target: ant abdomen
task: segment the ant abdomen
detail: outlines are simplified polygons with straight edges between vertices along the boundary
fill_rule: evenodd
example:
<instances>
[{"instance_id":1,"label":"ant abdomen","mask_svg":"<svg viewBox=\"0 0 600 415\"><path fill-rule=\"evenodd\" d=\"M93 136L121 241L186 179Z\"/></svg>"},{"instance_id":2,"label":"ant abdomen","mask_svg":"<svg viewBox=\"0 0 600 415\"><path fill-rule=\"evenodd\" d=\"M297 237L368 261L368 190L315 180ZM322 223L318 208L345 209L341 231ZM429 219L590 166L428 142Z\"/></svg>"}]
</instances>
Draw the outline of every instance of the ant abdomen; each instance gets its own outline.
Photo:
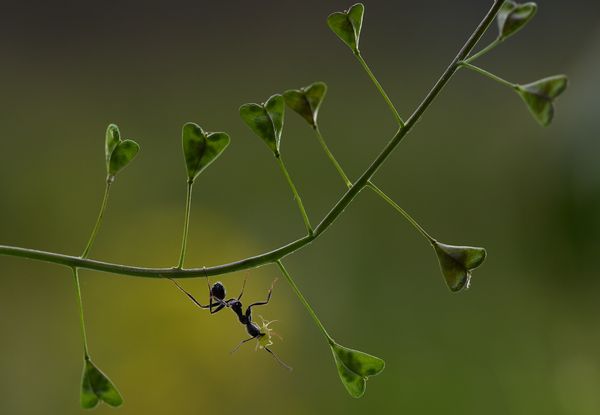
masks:
<instances>
[{"instance_id":1,"label":"ant abdomen","mask_svg":"<svg viewBox=\"0 0 600 415\"><path fill-rule=\"evenodd\" d=\"M220 282L216 282L211 288L210 293L213 297L220 300L224 300L224 299L226 295L226 291L224 285Z\"/></svg>"},{"instance_id":2,"label":"ant abdomen","mask_svg":"<svg viewBox=\"0 0 600 415\"><path fill-rule=\"evenodd\" d=\"M251 337L257 337L263 334L257 324L253 322L248 322L250 323L246 324L246 328L248 333Z\"/></svg>"}]
</instances>

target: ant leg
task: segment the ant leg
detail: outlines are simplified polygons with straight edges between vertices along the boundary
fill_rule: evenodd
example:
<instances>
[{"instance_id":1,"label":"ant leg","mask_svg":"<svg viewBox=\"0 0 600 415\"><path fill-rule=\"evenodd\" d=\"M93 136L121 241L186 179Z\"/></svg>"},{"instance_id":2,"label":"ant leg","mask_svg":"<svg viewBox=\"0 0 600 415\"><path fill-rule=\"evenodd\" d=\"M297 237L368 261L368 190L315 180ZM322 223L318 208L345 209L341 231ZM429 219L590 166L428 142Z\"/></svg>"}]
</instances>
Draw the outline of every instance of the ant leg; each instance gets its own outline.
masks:
<instances>
[{"instance_id":1,"label":"ant leg","mask_svg":"<svg viewBox=\"0 0 600 415\"><path fill-rule=\"evenodd\" d=\"M215 314L213 312L213 304L212 299L213 301L212 291L209 279L207 275L206 275L205 276L207 282L209 297L209 309L211 314ZM206 274L205 268L203 268L205 273Z\"/></svg>"},{"instance_id":2,"label":"ant leg","mask_svg":"<svg viewBox=\"0 0 600 415\"><path fill-rule=\"evenodd\" d=\"M281 360L275 353L268 348L266 347L264 347L264 351L265 350L271 354L283 367L290 371L294 370L293 369L293 368L288 365Z\"/></svg>"},{"instance_id":3,"label":"ant leg","mask_svg":"<svg viewBox=\"0 0 600 415\"><path fill-rule=\"evenodd\" d=\"M240 294L237 298L238 302L241 299L244 293L244 291L246 284L246 278L244 278L242 289Z\"/></svg>"},{"instance_id":4,"label":"ant leg","mask_svg":"<svg viewBox=\"0 0 600 415\"><path fill-rule=\"evenodd\" d=\"M230 353L231 354L235 353L243 344L250 341L255 339L257 337L251 337L249 338L244 340L239 343Z\"/></svg>"},{"instance_id":5,"label":"ant leg","mask_svg":"<svg viewBox=\"0 0 600 415\"><path fill-rule=\"evenodd\" d=\"M268 291L267 299L265 301L261 302L257 302L249 305L246 311L246 316L249 316L251 312L251 308L254 306L264 305L268 304L271 298L273 288L278 279L276 277L272 283L271 287Z\"/></svg>"},{"instance_id":6,"label":"ant leg","mask_svg":"<svg viewBox=\"0 0 600 415\"><path fill-rule=\"evenodd\" d=\"M225 303L221 302L216 303L212 303L212 296L211 299L211 307L214 306L218 307L213 310L214 309L210 309L210 314L214 314L218 312L223 309L226 305Z\"/></svg>"},{"instance_id":7,"label":"ant leg","mask_svg":"<svg viewBox=\"0 0 600 415\"><path fill-rule=\"evenodd\" d=\"M203 309L209 309L211 314L213 314L219 311L225 307L225 306L226 305L221 302L217 303L213 303L212 300L212 295L210 298L210 304L205 306L205 305L200 304L195 298L173 279L169 278L176 286L179 290L186 294L197 306ZM218 307L214 310L213 307Z\"/></svg>"},{"instance_id":8,"label":"ant leg","mask_svg":"<svg viewBox=\"0 0 600 415\"><path fill-rule=\"evenodd\" d=\"M199 307L203 309L206 309L210 307L211 306L205 306L201 304L188 292L180 285L173 279L169 278L167 278L175 284L177 288L185 294Z\"/></svg>"}]
</instances>

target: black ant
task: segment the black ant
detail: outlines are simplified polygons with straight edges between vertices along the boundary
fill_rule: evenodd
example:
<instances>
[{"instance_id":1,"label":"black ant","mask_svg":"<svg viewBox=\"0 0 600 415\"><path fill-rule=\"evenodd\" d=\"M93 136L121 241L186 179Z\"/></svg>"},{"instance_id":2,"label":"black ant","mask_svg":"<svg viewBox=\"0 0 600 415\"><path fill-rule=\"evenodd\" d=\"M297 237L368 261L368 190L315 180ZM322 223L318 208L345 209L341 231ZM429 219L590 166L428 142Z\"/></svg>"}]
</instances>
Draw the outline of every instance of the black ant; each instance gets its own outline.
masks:
<instances>
[{"instance_id":1,"label":"black ant","mask_svg":"<svg viewBox=\"0 0 600 415\"><path fill-rule=\"evenodd\" d=\"M260 348L265 350L269 353L284 367L289 370L293 369L283 362L269 347L273 344L272 335L282 338L268 327L273 321L266 322L260 315L262 322L261 326L252 321L252 307L264 305L268 304L271 298L273 288L277 279L274 280L269 290L265 301L257 302L250 304L244 312L242 303L240 300L244 293L246 279L244 281L241 292L237 298L232 298L225 300L226 294L226 290L224 286L221 282L216 282L211 286L207 279L209 291L209 305L203 305L199 302L188 292L174 280L169 278L176 286L181 291L189 297L198 307L209 310L211 314L215 314L225 308L231 308L233 312L237 315L238 319L245 327L247 332L251 337L240 342L230 353L234 353L245 343L255 339L257 340L256 349Z\"/></svg>"}]
</instances>

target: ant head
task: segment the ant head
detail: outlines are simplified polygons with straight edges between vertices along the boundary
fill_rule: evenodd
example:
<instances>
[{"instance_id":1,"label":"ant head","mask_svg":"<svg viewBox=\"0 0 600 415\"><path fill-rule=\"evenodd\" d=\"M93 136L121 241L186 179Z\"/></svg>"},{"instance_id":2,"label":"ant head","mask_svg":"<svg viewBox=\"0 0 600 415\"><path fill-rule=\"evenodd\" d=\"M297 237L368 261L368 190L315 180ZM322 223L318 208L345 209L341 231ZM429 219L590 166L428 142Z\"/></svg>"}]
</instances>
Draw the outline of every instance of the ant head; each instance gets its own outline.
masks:
<instances>
[{"instance_id":1,"label":"ant head","mask_svg":"<svg viewBox=\"0 0 600 415\"><path fill-rule=\"evenodd\" d=\"M238 300L231 300L229 303L229 307L231 307L234 311L237 310L241 311L242 309L242 303Z\"/></svg>"},{"instance_id":2,"label":"ant head","mask_svg":"<svg viewBox=\"0 0 600 415\"><path fill-rule=\"evenodd\" d=\"M220 282L216 282L211 288L211 295L217 299L222 300L224 299L226 295L226 291L224 285Z\"/></svg>"}]
</instances>

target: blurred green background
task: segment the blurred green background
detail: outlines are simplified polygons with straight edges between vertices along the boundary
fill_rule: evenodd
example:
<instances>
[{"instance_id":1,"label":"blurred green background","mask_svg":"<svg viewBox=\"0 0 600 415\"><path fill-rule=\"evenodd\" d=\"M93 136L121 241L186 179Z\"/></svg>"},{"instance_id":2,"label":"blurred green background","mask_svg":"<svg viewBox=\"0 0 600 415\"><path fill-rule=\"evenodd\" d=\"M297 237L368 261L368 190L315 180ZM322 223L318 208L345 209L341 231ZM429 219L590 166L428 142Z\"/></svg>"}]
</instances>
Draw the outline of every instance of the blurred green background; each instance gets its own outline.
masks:
<instances>
[{"instance_id":1,"label":"blurred green background","mask_svg":"<svg viewBox=\"0 0 600 415\"><path fill-rule=\"evenodd\" d=\"M339 382L330 352L314 324L283 279L276 287L271 305L259 311L285 339L273 347L295 370L290 374L250 345L231 356L228 351L247 335L228 311L212 317L196 310L170 283L81 271L91 355L117 384L126 400L118 414L284 413L537 414L600 414L600 283L596 264L600 253L600 179L598 106L600 102L600 8L596 2L547 0L530 26L478 63L513 81L527 82L564 71L572 85L559 102L553 126L540 129L516 94L474 73L461 71L374 180L443 242L486 246L490 259L475 273L471 290L452 296L444 285L433 251L400 216L366 190L323 237L285 262L336 340L386 359L385 373L370 380L364 399L352 400ZM185 174L180 145L180 127L191 120L211 131L225 130L233 136L231 148L196 182L187 265L216 265L272 249L303 235L302 221L285 182L266 147L243 124L236 113L239 104L264 100L271 94L320 80L329 83L329 93L321 113L321 127L332 149L353 178L365 168L394 132L393 118L348 49L326 28L326 15L351 5L343 1L172 2L1 1L0 26L1 56L0 243L74 254L82 252L101 201L104 177L103 136L108 122L118 123L124 136L139 140L143 152L119 177L92 257L131 265L170 266L177 261L183 217ZM0 414L79 414L78 394L82 353L74 286L68 269L3 256L0 260ZM483 16L491 1L415 2L368 1L360 49L403 115L412 111ZM345 190L305 122L289 111L281 150L315 224ZM246 300L262 298L278 271L274 266L221 277L233 294L248 277ZM204 299L207 284L200 278L183 284ZM118 413L101 405L97 414Z\"/></svg>"}]
</instances>

